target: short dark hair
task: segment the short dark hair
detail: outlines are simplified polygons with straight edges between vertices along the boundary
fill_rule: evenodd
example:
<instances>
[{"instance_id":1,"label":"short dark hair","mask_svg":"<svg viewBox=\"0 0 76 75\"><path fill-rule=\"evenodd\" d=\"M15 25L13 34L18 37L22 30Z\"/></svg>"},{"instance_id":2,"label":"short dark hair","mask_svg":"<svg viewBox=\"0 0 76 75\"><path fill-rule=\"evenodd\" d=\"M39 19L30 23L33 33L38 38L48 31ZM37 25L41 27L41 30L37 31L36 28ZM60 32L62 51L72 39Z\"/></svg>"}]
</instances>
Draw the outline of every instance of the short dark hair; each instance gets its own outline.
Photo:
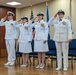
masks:
<instances>
[{"instance_id":1,"label":"short dark hair","mask_svg":"<svg viewBox=\"0 0 76 75\"><path fill-rule=\"evenodd\" d=\"M65 12L63 11L59 12L58 11L58 16L61 12L64 16L65 14Z\"/></svg>"},{"instance_id":2,"label":"short dark hair","mask_svg":"<svg viewBox=\"0 0 76 75\"><path fill-rule=\"evenodd\" d=\"M25 17L20 19L25 20L26 19L28 23L28 18Z\"/></svg>"},{"instance_id":3,"label":"short dark hair","mask_svg":"<svg viewBox=\"0 0 76 75\"><path fill-rule=\"evenodd\" d=\"M8 16L15 16L12 14L8 14Z\"/></svg>"}]
</instances>

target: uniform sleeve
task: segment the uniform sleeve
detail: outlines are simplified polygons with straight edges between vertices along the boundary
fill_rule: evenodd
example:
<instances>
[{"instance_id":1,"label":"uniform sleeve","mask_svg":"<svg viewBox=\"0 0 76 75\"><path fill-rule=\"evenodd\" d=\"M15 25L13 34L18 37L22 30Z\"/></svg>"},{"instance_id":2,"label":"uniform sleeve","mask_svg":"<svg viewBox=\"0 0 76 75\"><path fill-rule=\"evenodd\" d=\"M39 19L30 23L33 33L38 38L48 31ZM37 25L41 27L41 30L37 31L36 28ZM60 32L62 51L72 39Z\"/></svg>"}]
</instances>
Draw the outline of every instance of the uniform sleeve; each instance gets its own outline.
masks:
<instances>
[{"instance_id":1,"label":"uniform sleeve","mask_svg":"<svg viewBox=\"0 0 76 75\"><path fill-rule=\"evenodd\" d=\"M31 36L27 39L30 41L32 41L32 29L35 25L36 24L31 22L33 21L31 19L28 23L29 29L29 36Z\"/></svg>"},{"instance_id":2,"label":"uniform sleeve","mask_svg":"<svg viewBox=\"0 0 76 75\"><path fill-rule=\"evenodd\" d=\"M14 27L18 28L22 25L20 24L19 23L15 21Z\"/></svg>"},{"instance_id":3,"label":"uniform sleeve","mask_svg":"<svg viewBox=\"0 0 76 75\"><path fill-rule=\"evenodd\" d=\"M32 20L31 19L28 23L29 27L32 23Z\"/></svg>"},{"instance_id":4,"label":"uniform sleeve","mask_svg":"<svg viewBox=\"0 0 76 75\"><path fill-rule=\"evenodd\" d=\"M68 39L73 39L72 32L71 24L69 20L67 21L68 29Z\"/></svg>"},{"instance_id":5,"label":"uniform sleeve","mask_svg":"<svg viewBox=\"0 0 76 75\"><path fill-rule=\"evenodd\" d=\"M24 26L27 27L32 27L32 20L31 20Z\"/></svg>"},{"instance_id":6,"label":"uniform sleeve","mask_svg":"<svg viewBox=\"0 0 76 75\"><path fill-rule=\"evenodd\" d=\"M30 27L28 26L33 27L35 26L35 23L31 23L34 21L31 20L27 23L29 24L25 27Z\"/></svg>"},{"instance_id":7,"label":"uniform sleeve","mask_svg":"<svg viewBox=\"0 0 76 75\"><path fill-rule=\"evenodd\" d=\"M48 40L48 23L45 23L45 35L44 40Z\"/></svg>"},{"instance_id":8,"label":"uniform sleeve","mask_svg":"<svg viewBox=\"0 0 76 75\"><path fill-rule=\"evenodd\" d=\"M33 29L29 28L29 36L28 40L31 41L32 41L32 30Z\"/></svg>"},{"instance_id":9,"label":"uniform sleeve","mask_svg":"<svg viewBox=\"0 0 76 75\"><path fill-rule=\"evenodd\" d=\"M53 16L48 22L49 27L50 26L54 25L54 22L55 18Z\"/></svg>"},{"instance_id":10,"label":"uniform sleeve","mask_svg":"<svg viewBox=\"0 0 76 75\"><path fill-rule=\"evenodd\" d=\"M34 23L29 26L33 28L34 26L35 28L35 26L37 22Z\"/></svg>"},{"instance_id":11,"label":"uniform sleeve","mask_svg":"<svg viewBox=\"0 0 76 75\"><path fill-rule=\"evenodd\" d=\"M0 26L5 26L5 24L4 19L1 19L0 24Z\"/></svg>"}]
</instances>

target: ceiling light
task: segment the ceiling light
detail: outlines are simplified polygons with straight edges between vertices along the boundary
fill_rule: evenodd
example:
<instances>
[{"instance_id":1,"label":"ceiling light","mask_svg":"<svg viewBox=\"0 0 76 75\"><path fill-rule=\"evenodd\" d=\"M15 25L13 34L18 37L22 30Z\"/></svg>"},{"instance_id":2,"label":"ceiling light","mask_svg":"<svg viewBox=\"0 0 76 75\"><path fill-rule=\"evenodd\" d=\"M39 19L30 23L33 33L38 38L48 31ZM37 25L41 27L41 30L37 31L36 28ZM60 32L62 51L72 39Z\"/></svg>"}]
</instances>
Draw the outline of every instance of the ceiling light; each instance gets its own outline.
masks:
<instances>
[{"instance_id":1,"label":"ceiling light","mask_svg":"<svg viewBox=\"0 0 76 75\"><path fill-rule=\"evenodd\" d=\"M21 3L13 1L14 2L10 2L6 3L6 4L14 6L17 5L21 5Z\"/></svg>"}]
</instances>

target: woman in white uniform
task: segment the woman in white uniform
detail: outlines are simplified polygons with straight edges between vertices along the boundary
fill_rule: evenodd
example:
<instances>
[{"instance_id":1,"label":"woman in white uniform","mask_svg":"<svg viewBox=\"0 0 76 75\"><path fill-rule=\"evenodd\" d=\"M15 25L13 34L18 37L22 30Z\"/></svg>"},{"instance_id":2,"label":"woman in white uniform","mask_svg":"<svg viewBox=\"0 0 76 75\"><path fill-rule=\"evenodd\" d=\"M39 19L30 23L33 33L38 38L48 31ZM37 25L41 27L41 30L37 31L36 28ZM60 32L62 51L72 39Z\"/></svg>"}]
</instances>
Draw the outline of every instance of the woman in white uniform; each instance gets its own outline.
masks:
<instances>
[{"instance_id":1,"label":"woman in white uniform","mask_svg":"<svg viewBox=\"0 0 76 75\"><path fill-rule=\"evenodd\" d=\"M48 50L48 42L47 44L48 36L48 25L47 24L43 19L44 14L41 12L38 14L37 13L38 22L36 22L32 25L35 27L35 36L34 40L35 42L34 47L34 51L37 52L38 52L38 59L39 65L35 68L42 68L40 69L44 68L45 64L44 64L46 53Z\"/></svg>"},{"instance_id":2,"label":"woman in white uniform","mask_svg":"<svg viewBox=\"0 0 76 75\"><path fill-rule=\"evenodd\" d=\"M59 10L57 14L49 20L48 24L51 25L53 25L55 29L55 34L53 40L55 41L57 52L57 56L58 68L57 66L56 70L61 70L62 68L62 54L63 52L63 56L64 62L63 60L64 67L63 65L64 69L62 70L67 71L68 69L68 55L69 43L71 42L72 38L72 32L71 25L70 21L64 18L65 12L63 10ZM56 19L56 18L58 14L58 19Z\"/></svg>"},{"instance_id":3,"label":"woman in white uniform","mask_svg":"<svg viewBox=\"0 0 76 75\"><path fill-rule=\"evenodd\" d=\"M21 18L22 22L23 23L18 25L15 27L19 27L20 31L20 35L19 39L18 43L19 41L19 52L23 53L22 54L23 64L22 63L21 67L26 67L28 65L29 53L33 52L32 51L31 45L32 37L32 28L28 25L32 24L32 21L28 22L28 17L24 16L26 17Z\"/></svg>"}]
</instances>

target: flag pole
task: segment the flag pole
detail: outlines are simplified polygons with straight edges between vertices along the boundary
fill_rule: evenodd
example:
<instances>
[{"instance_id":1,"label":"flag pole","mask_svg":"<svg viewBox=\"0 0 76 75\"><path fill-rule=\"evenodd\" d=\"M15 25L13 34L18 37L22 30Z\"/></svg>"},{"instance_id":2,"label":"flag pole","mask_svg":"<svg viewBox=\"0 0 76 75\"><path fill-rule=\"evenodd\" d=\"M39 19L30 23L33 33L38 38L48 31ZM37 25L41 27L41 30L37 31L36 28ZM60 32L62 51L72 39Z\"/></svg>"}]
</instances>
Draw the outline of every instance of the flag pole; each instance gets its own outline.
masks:
<instances>
[{"instance_id":1,"label":"flag pole","mask_svg":"<svg viewBox=\"0 0 76 75\"><path fill-rule=\"evenodd\" d=\"M31 11L33 11L32 5L33 7L32 2L32 0L30 4L31 6Z\"/></svg>"},{"instance_id":2,"label":"flag pole","mask_svg":"<svg viewBox=\"0 0 76 75\"><path fill-rule=\"evenodd\" d=\"M69 5L68 14L68 18L71 22L71 11L72 7L71 9L72 4L71 6L72 0L69 0Z\"/></svg>"},{"instance_id":3,"label":"flag pole","mask_svg":"<svg viewBox=\"0 0 76 75\"><path fill-rule=\"evenodd\" d=\"M48 3L46 0L46 21L48 22L50 18L49 14L49 10ZM50 26L48 26L49 31L48 35L48 39L50 39Z\"/></svg>"},{"instance_id":4,"label":"flag pole","mask_svg":"<svg viewBox=\"0 0 76 75\"><path fill-rule=\"evenodd\" d=\"M71 19L71 8L72 10L71 6L72 0L70 0L70 21Z\"/></svg>"},{"instance_id":5,"label":"flag pole","mask_svg":"<svg viewBox=\"0 0 76 75\"><path fill-rule=\"evenodd\" d=\"M74 34L74 32L72 24L72 11L71 13L72 7L72 0L69 0L69 6L68 15L68 19L71 23L72 34Z\"/></svg>"}]
</instances>

